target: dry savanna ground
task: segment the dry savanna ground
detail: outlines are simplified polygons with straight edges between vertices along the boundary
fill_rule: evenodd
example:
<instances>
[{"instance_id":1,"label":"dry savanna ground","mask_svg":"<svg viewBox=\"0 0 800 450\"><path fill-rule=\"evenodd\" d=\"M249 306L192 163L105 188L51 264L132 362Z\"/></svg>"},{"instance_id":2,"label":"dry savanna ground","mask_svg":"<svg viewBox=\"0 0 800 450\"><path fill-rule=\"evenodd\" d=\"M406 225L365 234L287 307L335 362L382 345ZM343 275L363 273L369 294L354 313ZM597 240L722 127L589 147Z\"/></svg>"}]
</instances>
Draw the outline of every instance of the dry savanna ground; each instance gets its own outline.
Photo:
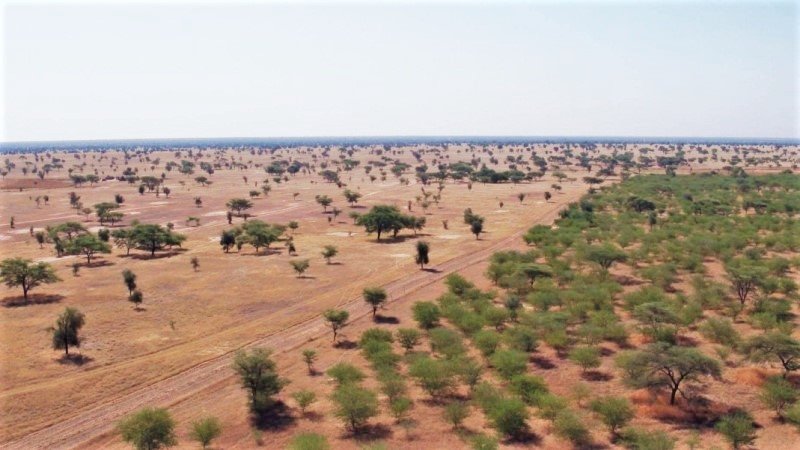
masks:
<instances>
[{"instance_id":1,"label":"dry savanna ground","mask_svg":"<svg viewBox=\"0 0 800 450\"><path fill-rule=\"evenodd\" d=\"M0 199L0 254L51 263L62 281L33 289L29 302L22 301L20 288L0 287L0 372L0 443L21 448L126 448L105 418L119 419L137 397L154 399L177 419L179 447L194 448L187 434L190 421L213 414L221 420L224 432L214 445L219 448L283 447L300 431L324 433L335 448L356 448L373 441L385 442L390 448L467 448L463 433L493 433L479 413L470 416L458 434L441 418L441 406L427 400L420 388L412 387L417 426L407 432L396 426L385 409L374 421L373 433L353 438L330 413L332 384L322 372L337 362L348 361L371 373L358 348L334 347L318 316L326 309L344 306L353 312L343 340L357 341L361 331L376 326L392 329L413 326L410 307L415 300L432 300L445 291L440 279L456 271L487 290L492 285L483 275L492 251L525 247L519 235L535 223L551 224L561 207L576 200L591 187L583 181L615 153L668 155L676 149L641 146L573 149L576 157L561 159L564 149L553 145L487 147L456 145L444 147L361 147L347 153L337 149L297 148L266 152L237 149L177 149L146 152L109 150L105 152L50 152L47 157L63 159L63 167L50 170L43 179L22 167L43 166L32 154L8 154ZM156 253L155 258L140 250L114 249L89 263L78 255L57 257L51 244L38 245L33 233L67 221L78 221L93 233L102 228L95 214L83 215L70 207L69 192L75 192L86 207L122 196L123 221L107 228L122 228L134 221L172 226L187 237L182 247ZM292 381L278 397L291 409L285 418L255 433L248 417L247 401L229 365L232 352L245 346L265 342L272 348L281 375ZM219 243L220 233L228 227L226 202L262 188L267 179L272 190L253 199L249 218L283 225L295 220L300 226L284 234L291 237L298 255L289 255L283 240L257 253L250 245L224 253ZM437 181L423 184L414 175L414 167L424 163L433 172L438 165L479 159L493 170L533 168L531 154L550 160L546 174L516 183L485 183L446 179L439 199L424 210L418 198L424 191L439 193ZM711 383L708 395L740 398L754 408L763 427L759 448L780 448L799 436L789 425L772 422L754 393L768 369L745 366L726 372L726 383ZM599 372L610 374L608 379L587 381L577 366L544 347L529 369L545 378L553 392L567 396L579 385L589 385L593 393L620 393L624 390L613 369L613 358L604 358ZM426 226L417 233L407 230L378 242L347 215L352 211L363 213L383 203L426 218ZM78 358L66 359L51 346L50 327L66 306L76 307L87 316ZM113 179L74 186L68 175L72 173L118 176L126 169L164 179L171 193L138 192L139 184ZM688 161L677 168L680 173L721 169L734 157L730 147L687 147ZM762 146L749 150L756 171L779 171L797 161L797 148ZM368 286L386 286L391 298L376 325L361 300L361 290ZM512 447L565 448L566 442L552 435L545 420L531 419L535 441L503 444ZM660 416L680 411L655 411L654 400L639 392L637 422L672 429ZM278 159L308 164L307 168L278 182L263 169ZM289 393L305 388L316 390L319 400L305 416L297 413ZM139 309L132 306L120 272L132 269L145 299ZM486 218L484 231L477 240L461 217L467 207ZM414 263L416 240L429 241L432 261L425 272ZM375 164L369 176L363 168L386 158L410 165L399 177ZM342 167L344 158L360 163L352 169L338 172L341 186L324 180L317 172ZM299 353L308 347L318 350L317 376L309 375ZM165 170L165 163L191 160L197 165L192 175ZM311 268L299 278L288 262L308 258ZM328 264L320 254L326 244L337 246L338 254ZM356 206L348 204L342 194L344 188L362 193ZM614 446L599 426L592 432L599 446ZM594 171L578 163L577 155L587 149ZM334 200L325 213L315 196L327 195ZM664 171L651 164L630 168L630 172ZM724 445L718 436L708 434L703 445ZM201 172L200 161L216 166L212 175ZM64 434L56 426L68 422L76 434ZM619 172L602 178L605 185L619 180ZM194 180L201 174L213 183L203 186ZM688 431L673 427L677 437L688 437ZM190 263L195 257L200 266L195 270ZM330 211L335 207L343 212L336 217ZM233 226L244 221L234 216Z\"/></svg>"}]
</instances>

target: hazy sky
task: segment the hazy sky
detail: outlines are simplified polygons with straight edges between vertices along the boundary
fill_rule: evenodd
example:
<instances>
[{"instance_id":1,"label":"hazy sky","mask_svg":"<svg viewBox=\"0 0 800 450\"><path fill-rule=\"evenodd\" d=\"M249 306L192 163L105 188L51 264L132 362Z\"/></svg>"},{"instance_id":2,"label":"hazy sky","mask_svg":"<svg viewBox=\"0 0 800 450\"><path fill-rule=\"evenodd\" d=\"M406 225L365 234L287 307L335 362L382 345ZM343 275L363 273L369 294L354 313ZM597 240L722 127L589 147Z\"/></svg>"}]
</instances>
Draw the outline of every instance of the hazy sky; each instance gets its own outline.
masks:
<instances>
[{"instance_id":1,"label":"hazy sky","mask_svg":"<svg viewBox=\"0 0 800 450\"><path fill-rule=\"evenodd\" d=\"M603 2L559 3L532 2L480 3L438 2L211 4L207 3L72 5L67 2L7 5L4 11L3 106L3 141L36 140L174 137L227 137L398 135L494 135L799 137L798 82L798 2L685 2L647 3Z\"/></svg>"}]
</instances>

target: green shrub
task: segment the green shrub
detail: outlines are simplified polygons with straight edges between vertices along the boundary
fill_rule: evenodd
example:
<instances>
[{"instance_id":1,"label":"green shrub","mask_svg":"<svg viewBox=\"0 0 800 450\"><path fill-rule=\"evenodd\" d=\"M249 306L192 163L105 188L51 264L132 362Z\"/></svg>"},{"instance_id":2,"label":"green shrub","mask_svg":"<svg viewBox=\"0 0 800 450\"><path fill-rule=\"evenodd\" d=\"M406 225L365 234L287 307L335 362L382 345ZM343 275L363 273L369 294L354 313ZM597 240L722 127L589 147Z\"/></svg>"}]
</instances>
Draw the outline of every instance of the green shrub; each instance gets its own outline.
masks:
<instances>
[{"instance_id":1,"label":"green shrub","mask_svg":"<svg viewBox=\"0 0 800 450\"><path fill-rule=\"evenodd\" d=\"M330 446L325 436L317 433L309 432L301 433L294 437L289 445L289 450L328 450Z\"/></svg>"}]
</instances>

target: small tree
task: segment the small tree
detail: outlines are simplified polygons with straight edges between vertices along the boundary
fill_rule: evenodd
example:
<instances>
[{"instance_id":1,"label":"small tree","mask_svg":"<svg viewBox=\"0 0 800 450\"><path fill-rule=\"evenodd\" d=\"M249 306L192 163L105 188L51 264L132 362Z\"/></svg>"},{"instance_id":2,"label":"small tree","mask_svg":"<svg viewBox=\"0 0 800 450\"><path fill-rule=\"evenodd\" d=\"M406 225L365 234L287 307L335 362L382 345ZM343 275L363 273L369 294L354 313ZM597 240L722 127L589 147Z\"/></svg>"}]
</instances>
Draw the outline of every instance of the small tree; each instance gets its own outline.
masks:
<instances>
[{"instance_id":1,"label":"small tree","mask_svg":"<svg viewBox=\"0 0 800 450\"><path fill-rule=\"evenodd\" d=\"M301 390L293 393L292 397L297 403L301 411L301 414L305 414L306 410L310 405L316 401L316 395L313 391L307 390Z\"/></svg>"},{"instance_id":2,"label":"small tree","mask_svg":"<svg viewBox=\"0 0 800 450\"><path fill-rule=\"evenodd\" d=\"M261 348L256 348L249 352L242 350L236 353L233 364L233 368L239 376L242 387L248 391L251 410L255 412L262 411L272 405L272 396L280 392L287 382L278 376L275 363L270 357L271 351Z\"/></svg>"},{"instance_id":3,"label":"small tree","mask_svg":"<svg viewBox=\"0 0 800 450\"><path fill-rule=\"evenodd\" d=\"M401 346L408 352L414 348L418 343L419 345L421 333L416 329L412 328L401 328L397 330L397 334L398 340Z\"/></svg>"},{"instance_id":4,"label":"small tree","mask_svg":"<svg viewBox=\"0 0 800 450\"><path fill-rule=\"evenodd\" d=\"M117 426L123 440L131 444L138 450L155 450L176 445L177 441L174 431L175 423L166 409L160 408L145 408L130 415L121 421Z\"/></svg>"},{"instance_id":5,"label":"small tree","mask_svg":"<svg viewBox=\"0 0 800 450\"><path fill-rule=\"evenodd\" d=\"M715 426L715 429L723 435L731 444L734 449L739 449L743 445L748 445L754 442L755 438L755 429L752 417L745 411L736 411L722 417Z\"/></svg>"},{"instance_id":6,"label":"small tree","mask_svg":"<svg viewBox=\"0 0 800 450\"><path fill-rule=\"evenodd\" d=\"M444 410L444 417L447 422L451 423L454 429L459 429L464 421L469 415L469 408L466 403L458 401L453 401L446 406Z\"/></svg>"},{"instance_id":7,"label":"small tree","mask_svg":"<svg viewBox=\"0 0 800 450\"><path fill-rule=\"evenodd\" d=\"M122 273L124 283L127 288L129 292L129 297L132 295L137 286L136 281L136 275L129 269L125 269Z\"/></svg>"},{"instance_id":8,"label":"small tree","mask_svg":"<svg viewBox=\"0 0 800 450\"><path fill-rule=\"evenodd\" d=\"M527 428L527 421L529 414L525 405L521 400L514 398L501 398L496 400L488 411L488 415L492 426L501 434L512 438L520 436Z\"/></svg>"},{"instance_id":9,"label":"small tree","mask_svg":"<svg viewBox=\"0 0 800 450\"><path fill-rule=\"evenodd\" d=\"M237 198L229 200L225 205L238 216L242 215L242 213L248 209L252 208L253 204L251 201L243 198Z\"/></svg>"},{"instance_id":10,"label":"small tree","mask_svg":"<svg viewBox=\"0 0 800 450\"><path fill-rule=\"evenodd\" d=\"M783 418L783 413L786 407L794 403L800 398L800 394L789 381L782 377L769 377L762 386L761 399L764 404L775 411L779 418Z\"/></svg>"},{"instance_id":11,"label":"small tree","mask_svg":"<svg viewBox=\"0 0 800 450\"><path fill-rule=\"evenodd\" d=\"M80 341L79 332L85 322L85 315L74 308L67 307L61 315L57 319L55 327L53 327L52 343L54 349L64 349L66 357L69 357L69 346L80 347Z\"/></svg>"},{"instance_id":12,"label":"small tree","mask_svg":"<svg viewBox=\"0 0 800 450\"><path fill-rule=\"evenodd\" d=\"M382 288L378 287L368 287L363 290L363 297L366 303L367 303L371 306L373 315L373 319L375 319L378 310L387 300L387 295L386 291Z\"/></svg>"},{"instance_id":13,"label":"small tree","mask_svg":"<svg viewBox=\"0 0 800 450\"><path fill-rule=\"evenodd\" d=\"M429 254L430 246L428 242L424 241L418 241L416 244L416 256L415 260L417 264L419 264L422 269L424 269L424 265L429 263Z\"/></svg>"},{"instance_id":14,"label":"small tree","mask_svg":"<svg viewBox=\"0 0 800 450\"><path fill-rule=\"evenodd\" d=\"M339 331L346 326L347 321L349 318L349 312L343 310L329 309L323 313L323 317L331 328L333 332L333 342L335 342Z\"/></svg>"},{"instance_id":15,"label":"small tree","mask_svg":"<svg viewBox=\"0 0 800 450\"><path fill-rule=\"evenodd\" d=\"M203 449L208 448L212 441L218 437L222 433L222 428L219 420L214 417L208 417L194 422L191 424L190 437L194 440L200 443Z\"/></svg>"},{"instance_id":16,"label":"small tree","mask_svg":"<svg viewBox=\"0 0 800 450\"><path fill-rule=\"evenodd\" d=\"M28 292L34 288L42 284L49 284L62 280L56 275L52 266L44 262L34 263L28 259L16 257L5 259L0 263L0 277L8 287L12 287L21 286L23 290L23 297L26 303L28 300Z\"/></svg>"},{"instance_id":17,"label":"small tree","mask_svg":"<svg viewBox=\"0 0 800 450\"><path fill-rule=\"evenodd\" d=\"M79 236L68 242L65 250L67 254L74 254L72 255L82 254L86 256L87 260L87 264L91 265L91 260L94 255L98 253L110 253L111 249L109 244L100 240L97 236L87 233Z\"/></svg>"},{"instance_id":18,"label":"small tree","mask_svg":"<svg viewBox=\"0 0 800 450\"><path fill-rule=\"evenodd\" d=\"M590 403L590 409L598 415L600 419L609 429L613 436L616 436L618 431L625 426L633 419L635 413L629 401L623 397L619 397L609 396L596 399Z\"/></svg>"},{"instance_id":19,"label":"small tree","mask_svg":"<svg viewBox=\"0 0 800 450\"><path fill-rule=\"evenodd\" d=\"M317 358L317 352L312 349L305 349L302 353L302 357L304 362L307 366L309 374L314 374L315 372L313 368L313 364Z\"/></svg>"},{"instance_id":20,"label":"small tree","mask_svg":"<svg viewBox=\"0 0 800 450\"><path fill-rule=\"evenodd\" d=\"M586 346L584 347L577 347L569 352L569 359L579 365L584 373L591 369L599 367L601 363L600 358L600 353L599 349L595 347Z\"/></svg>"},{"instance_id":21,"label":"small tree","mask_svg":"<svg viewBox=\"0 0 800 450\"><path fill-rule=\"evenodd\" d=\"M625 252L610 244L604 244L606 245L595 246L591 246L586 249L584 255L586 259L599 265L604 271L608 271L613 264L617 262L626 262L627 256Z\"/></svg>"},{"instance_id":22,"label":"small tree","mask_svg":"<svg viewBox=\"0 0 800 450\"><path fill-rule=\"evenodd\" d=\"M140 305L143 301L143 293L139 290L134 290L129 296L128 300L133 303L134 303L134 309L139 309Z\"/></svg>"},{"instance_id":23,"label":"small tree","mask_svg":"<svg viewBox=\"0 0 800 450\"><path fill-rule=\"evenodd\" d=\"M198 257L194 256L190 259L190 263L194 271L196 272L200 266Z\"/></svg>"},{"instance_id":24,"label":"small tree","mask_svg":"<svg viewBox=\"0 0 800 450\"><path fill-rule=\"evenodd\" d=\"M416 302L413 306L413 314L414 318L422 329L430 329L434 327L438 324L441 313L437 305L431 302L424 301L420 302Z\"/></svg>"},{"instance_id":25,"label":"small tree","mask_svg":"<svg viewBox=\"0 0 800 450\"><path fill-rule=\"evenodd\" d=\"M338 254L338 250L336 246L330 245L326 245L321 253L324 258L325 259L327 264L331 264L331 262L332 258L336 256Z\"/></svg>"},{"instance_id":26,"label":"small tree","mask_svg":"<svg viewBox=\"0 0 800 450\"><path fill-rule=\"evenodd\" d=\"M307 270L310 266L310 263L308 259L304 259L300 260L294 260L290 261L290 264L296 273L298 278L303 278L303 275Z\"/></svg>"},{"instance_id":27,"label":"small tree","mask_svg":"<svg viewBox=\"0 0 800 450\"><path fill-rule=\"evenodd\" d=\"M378 413L378 405L377 396L371 391L358 386L354 384L348 384L340 387L332 394L331 398L335 405L335 416L342 420L351 432L356 432L365 425L367 421Z\"/></svg>"},{"instance_id":28,"label":"small tree","mask_svg":"<svg viewBox=\"0 0 800 450\"><path fill-rule=\"evenodd\" d=\"M479 221L477 220L470 223L470 227L471 233L475 235L476 236L476 240L480 238L480 235L483 231L483 221L481 220Z\"/></svg>"},{"instance_id":29,"label":"small tree","mask_svg":"<svg viewBox=\"0 0 800 450\"><path fill-rule=\"evenodd\" d=\"M291 450L327 450L331 448L325 436L321 434L310 432L304 432L293 437L288 449Z\"/></svg>"},{"instance_id":30,"label":"small tree","mask_svg":"<svg viewBox=\"0 0 800 450\"><path fill-rule=\"evenodd\" d=\"M333 201L329 196L325 195L316 195L315 198L316 202L323 207L324 212L327 212L327 207L330 206Z\"/></svg>"}]
</instances>

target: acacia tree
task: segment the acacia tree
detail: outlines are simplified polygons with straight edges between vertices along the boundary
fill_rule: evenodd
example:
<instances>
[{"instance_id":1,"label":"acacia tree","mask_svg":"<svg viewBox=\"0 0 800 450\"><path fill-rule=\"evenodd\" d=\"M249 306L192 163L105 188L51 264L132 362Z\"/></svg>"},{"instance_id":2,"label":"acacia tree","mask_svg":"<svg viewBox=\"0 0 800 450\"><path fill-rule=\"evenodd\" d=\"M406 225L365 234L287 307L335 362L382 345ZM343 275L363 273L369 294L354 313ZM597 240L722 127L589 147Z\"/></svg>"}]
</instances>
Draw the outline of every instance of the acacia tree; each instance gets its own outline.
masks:
<instances>
[{"instance_id":1,"label":"acacia tree","mask_svg":"<svg viewBox=\"0 0 800 450\"><path fill-rule=\"evenodd\" d=\"M323 314L324 319L331 328L333 332L333 341L335 344L337 337L338 333L341 329L345 327L349 318L349 314L346 310L328 309Z\"/></svg>"},{"instance_id":2,"label":"acacia tree","mask_svg":"<svg viewBox=\"0 0 800 450\"><path fill-rule=\"evenodd\" d=\"M627 382L634 386L641 387L650 387L667 386L670 390L670 404L675 404L676 396L684 382L696 380L701 376L719 377L721 371L719 362L705 355L696 349L671 345L661 342L652 344L640 351L627 352L621 355L617 361L618 366L623 369Z\"/></svg>"},{"instance_id":3,"label":"acacia tree","mask_svg":"<svg viewBox=\"0 0 800 450\"><path fill-rule=\"evenodd\" d=\"M788 372L800 369L800 342L789 335L776 331L756 336L751 339L745 344L744 349L745 353L751 361L756 362L778 361L784 369L784 377L788 376Z\"/></svg>"},{"instance_id":4,"label":"acacia tree","mask_svg":"<svg viewBox=\"0 0 800 450\"><path fill-rule=\"evenodd\" d=\"M336 246L332 245L325 245L322 252L321 253L327 264L331 264L331 259L338 254L338 250Z\"/></svg>"},{"instance_id":5,"label":"acacia tree","mask_svg":"<svg viewBox=\"0 0 800 450\"><path fill-rule=\"evenodd\" d=\"M30 290L42 284L49 284L62 280L56 275L52 265L42 262L34 263L29 259L16 257L5 259L0 263L0 277L8 287L14 287L21 286L23 290L23 297L26 302L28 301L28 294Z\"/></svg>"},{"instance_id":6,"label":"acacia tree","mask_svg":"<svg viewBox=\"0 0 800 450\"><path fill-rule=\"evenodd\" d=\"M351 432L356 432L365 425L368 419L378 414L378 402L377 397L374 392L361 387L355 384L347 384L336 389L332 394L331 398L336 406L334 414L343 421Z\"/></svg>"},{"instance_id":7,"label":"acacia tree","mask_svg":"<svg viewBox=\"0 0 800 450\"><path fill-rule=\"evenodd\" d=\"M275 363L270 357L272 351L262 348L257 348L250 351L242 350L238 351L234 357L233 368L239 376L242 387L248 391L251 410L256 413L261 412L271 406L273 401L272 396L280 392L287 382L278 376Z\"/></svg>"},{"instance_id":8,"label":"acacia tree","mask_svg":"<svg viewBox=\"0 0 800 450\"><path fill-rule=\"evenodd\" d=\"M367 303L371 306L373 314L373 319L375 319L378 309L385 303L387 299L387 295L386 291L382 288L378 287L368 287L363 290L363 297L366 303Z\"/></svg>"},{"instance_id":9,"label":"acacia tree","mask_svg":"<svg viewBox=\"0 0 800 450\"><path fill-rule=\"evenodd\" d=\"M382 232L393 230L396 233L407 226L410 222L407 216L403 215L396 207L385 205L377 205L372 207L369 212L360 216L356 220L356 225L363 226L368 233L377 233L377 238L380 242Z\"/></svg>"},{"instance_id":10,"label":"acacia tree","mask_svg":"<svg viewBox=\"0 0 800 450\"><path fill-rule=\"evenodd\" d=\"M298 275L298 278L302 278L304 273L309 267L310 263L308 259L303 259L301 260L294 260L290 261L290 264Z\"/></svg>"},{"instance_id":11,"label":"acacia tree","mask_svg":"<svg viewBox=\"0 0 800 450\"><path fill-rule=\"evenodd\" d=\"M171 231L168 229L156 224L135 224L131 230L131 237L136 247L150 252L151 256L154 256L156 251L162 249L166 246L180 245L186 238L185 236Z\"/></svg>"},{"instance_id":12,"label":"acacia tree","mask_svg":"<svg viewBox=\"0 0 800 450\"><path fill-rule=\"evenodd\" d=\"M736 292L741 305L744 306L749 295L759 287L763 283L767 276L767 268L752 262L740 259L736 259L725 266L726 273Z\"/></svg>"},{"instance_id":13,"label":"acacia tree","mask_svg":"<svg viewBox=\"0 0 800 450\"><path fill-rule=\"evenodd\" d=\"M55 325L52 329L52 344L54 349L63 349L67 358L69 357L69 346L80 347L80 341L79 332L85 322L85 315L74 308L67 307L64 311L58 318Z\"/></svg>"},{"instance_id":14,"label":"acacia tree","mask_svg":"<svg viewBox=\"0 0 800 450\"><path fill-rule=\"evenodd\" d=\"M327 213L327 207L330 206L333 201L329 196L325 195L316 195L315 198L316 202L322 206L325 213L326 211Z\"/></svg>"},{"instance_id":15,"label":"acacia tree","mask_svg":"<svg viewBox=\"0 0 800 450\"><path fill-rule=\"evenodd\" d=\"M235 211L237 216L241 216L243 212L253 207L253 203L249 200L242 198L235 198L228 201L226 205L231 211Z\"/></svg>"},{"instance_id":16,"label":"acacia tree","mask_svg":"<svg viewBox=\"0 0 800 450\"><path fill-rule=\"evenodd\" d=\"M416 263L420 265L421 269L424 269L424 265L429 263L429 254L430 246L428 242L424 241L418 241L416 244L416 257L415 259Z\"/></svg>"},{"instance_id":17,"label":"acacia tree","mask_svg":"<svg viewBox=\"0 0 800 450\"><path fill-rule=\"evenodd\" d=\"M608 271L613 264L617 262L623 262L627 260L627 256L625 252L610 244L605 244L598 246L590 246L584 250L584 256L587 260L598 264L604 271Z\"/></svg>"},{"instance_id":18,"label":"acacia tree","mask_svg":"<svg viewBox=\"0 0 800 450\"><path fill-rule=\"evenodd\" d=\"M82 254L86 256L87 260L87 265L91 265L91 260L94 255L98 253L110 253L111 249L109 244L101 240L96 236L92 234L84 234L77 237L68 243L65 249L67 254Z\"/></svg>"},{"instance_id":19,"label":"acacia tree","mask_svg":"<svg viewBox=\"0 0 800 450\"><path fill-rule=\"evenodd\" d=\"M346 189L343 193L343 194L348 202L353 206L355 205L362 196L362 194L358 192L352 191L348 189Z\"/></svg>"}]
</instances>

